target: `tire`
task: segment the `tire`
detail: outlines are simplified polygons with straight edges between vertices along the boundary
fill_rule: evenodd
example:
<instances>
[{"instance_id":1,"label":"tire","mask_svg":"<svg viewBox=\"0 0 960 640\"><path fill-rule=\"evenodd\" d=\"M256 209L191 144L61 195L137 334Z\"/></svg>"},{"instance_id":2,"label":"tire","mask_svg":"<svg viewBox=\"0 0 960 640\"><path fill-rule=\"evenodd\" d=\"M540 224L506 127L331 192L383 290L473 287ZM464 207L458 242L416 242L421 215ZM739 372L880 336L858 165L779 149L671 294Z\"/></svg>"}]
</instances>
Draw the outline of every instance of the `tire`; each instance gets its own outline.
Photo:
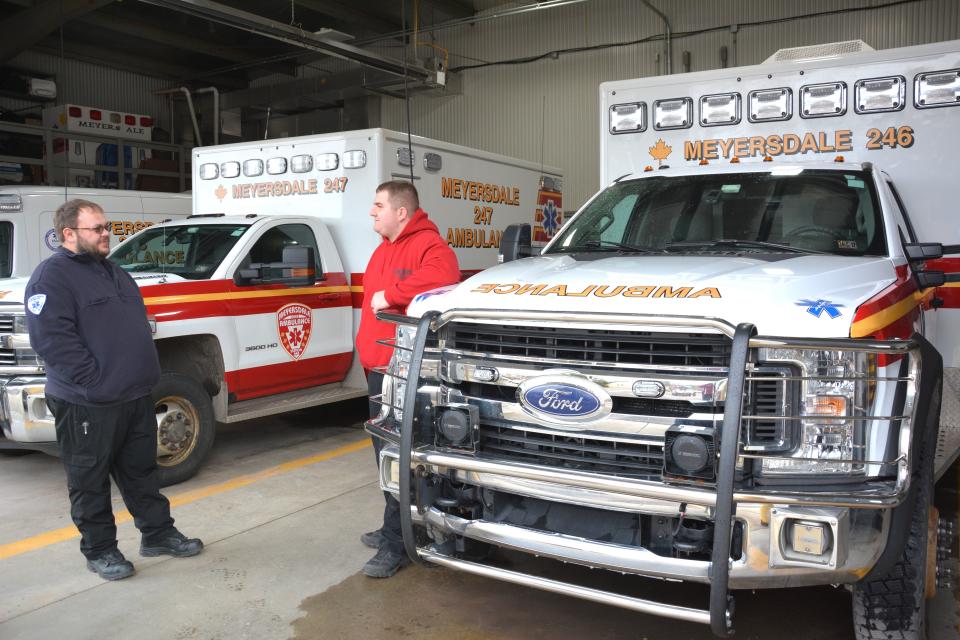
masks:
<instances>
[{"instance_id":1,"label":"tire","mask_svg":"<svg viewBox=\"0 0 960 640\"><path fill-rule=\"evenodd\" d=\"M870 577L853 585L853 613L856 640L926 640L926 603L927 581L936 579L936 575L929 575L928 558L928 540L933 489L933 472L934 454L933 447L928 445L920 458L920 471L912 480L919 483L915 506L910 522L910 530L901 556L895 564L883 574ZM939 394L937 394L935 407L939 405Z\"/></svg>"},{"instance_id":2,"label":"tire","mask_svg":"<svg viewBox=\"0 0 960 640\"><path fill-rule=\"evenodd\" d=\"M156 411L158 431L157 468L160 486L164 487L182 482L195 475L208 453L214 441L216 425L211 399L199 383L191 377L172 372L164 372L152 393Z\"/></svg>"}]
</instances>

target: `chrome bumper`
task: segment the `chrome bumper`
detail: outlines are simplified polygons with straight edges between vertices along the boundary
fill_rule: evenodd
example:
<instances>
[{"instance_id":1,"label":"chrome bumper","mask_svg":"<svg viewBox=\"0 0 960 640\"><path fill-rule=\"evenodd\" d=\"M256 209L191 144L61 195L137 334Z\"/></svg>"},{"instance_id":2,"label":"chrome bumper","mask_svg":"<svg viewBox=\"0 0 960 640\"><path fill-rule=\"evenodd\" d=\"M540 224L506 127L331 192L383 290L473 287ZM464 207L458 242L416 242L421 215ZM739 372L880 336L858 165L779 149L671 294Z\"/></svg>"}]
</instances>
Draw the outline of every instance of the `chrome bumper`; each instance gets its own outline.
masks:
<instances>
[{"instance_id":1,"label":"chrome bumper","mask_svg":"<svg viewBox=\"0 0 960 640\"><path fill-rule=\"evenodd\" d=\"M46 378L42 376L22 376L0 381L0 422L4 437L15 442L28 443L44 443L57 441L53 417L46 406L44 393Z\"/></svg>"},{"instance_id":2,"label":"chrome bumper","mask_svg":"<svg viewBox=\"0 0 960 640\"><path fill-rule=\"evenodd\" d=\"M728 584L731 589L775 588L856 582L872 568L887 543L890 510L871 497L859 503L829 497L813 505L810 497L762 495L737 494L735 520L743 525L743 557L730 563ZM687 517L712 518L714 507L707 492L557 470L539 469L543 476L532 480L531 465L477 460L467 457L427 451L413 451L413 465L460 482L516 495L595 508L674 518L684 502ZM443 534L464 537L505 548L585 566L650 577L708 584L711 579L710 562L661 556L643 548L598 542L593 540L480 519L469 520L430 508L421 513L411 506L411 516L416 523ZM814 521L828 527L835 544L826 558L804 559L783 550L785 525L790 520ZM381 452L380 487L398 496L399 453L397 446L388 443ZM474 564L450 557L438 563L470 571ZM417 549L422 557L434 562L442 553L433 547ZM611 601L607 603L639 610L657 603L625 605ZM686 613L659 611L659 615L688 619ZM487 566L482 572L501 571ZM527 575L523 582L540 579ZM495 576L515 583L509 576Z\"/></svg>"}]
</instances>

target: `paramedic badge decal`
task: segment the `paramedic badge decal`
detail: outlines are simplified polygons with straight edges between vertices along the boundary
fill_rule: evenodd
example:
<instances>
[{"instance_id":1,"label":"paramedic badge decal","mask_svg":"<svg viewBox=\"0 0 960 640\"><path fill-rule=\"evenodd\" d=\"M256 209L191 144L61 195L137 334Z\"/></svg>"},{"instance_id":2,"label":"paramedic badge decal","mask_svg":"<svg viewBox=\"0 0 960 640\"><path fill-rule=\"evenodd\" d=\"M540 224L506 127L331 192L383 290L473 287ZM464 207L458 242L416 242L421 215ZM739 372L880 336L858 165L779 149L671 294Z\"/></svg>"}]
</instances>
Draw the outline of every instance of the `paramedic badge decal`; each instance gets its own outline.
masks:
<instances>
[{"instance_id":1,"label":"paramedic badge decal","mask_svg":"<svg viewBox=\"0 0 960 640\"><path fill-rule=\"evenodd\" d=\"M295 360L299 360L306 350L310 337L312 325L312 312L310 307L299 303L292 303L284 306L277 312L277 319L278 333L281 345Z\"/></svg>"}]
</instances>

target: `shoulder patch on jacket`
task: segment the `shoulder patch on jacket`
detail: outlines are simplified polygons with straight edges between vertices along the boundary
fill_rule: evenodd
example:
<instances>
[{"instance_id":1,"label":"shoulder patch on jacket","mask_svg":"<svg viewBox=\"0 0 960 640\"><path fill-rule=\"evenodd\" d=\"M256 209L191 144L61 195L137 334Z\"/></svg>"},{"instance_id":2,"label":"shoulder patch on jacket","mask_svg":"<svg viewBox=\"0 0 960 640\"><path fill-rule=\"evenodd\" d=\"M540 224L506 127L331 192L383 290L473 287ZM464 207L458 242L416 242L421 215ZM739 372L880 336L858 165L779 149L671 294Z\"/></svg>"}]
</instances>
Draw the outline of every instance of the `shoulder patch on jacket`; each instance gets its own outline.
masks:
<instances>
[{"instance_id":1,"label":"shoulder patch on jacket","mask_svg":"<svg viewBox=\"0 0 960 640\"><path fill-rule=\"evenodd\" d=\"M33 314L38 315L40 314L44 306L47 296L46 294L35 294L28 299L27 303L27 307Z\"/></svg>"}]
</instances>

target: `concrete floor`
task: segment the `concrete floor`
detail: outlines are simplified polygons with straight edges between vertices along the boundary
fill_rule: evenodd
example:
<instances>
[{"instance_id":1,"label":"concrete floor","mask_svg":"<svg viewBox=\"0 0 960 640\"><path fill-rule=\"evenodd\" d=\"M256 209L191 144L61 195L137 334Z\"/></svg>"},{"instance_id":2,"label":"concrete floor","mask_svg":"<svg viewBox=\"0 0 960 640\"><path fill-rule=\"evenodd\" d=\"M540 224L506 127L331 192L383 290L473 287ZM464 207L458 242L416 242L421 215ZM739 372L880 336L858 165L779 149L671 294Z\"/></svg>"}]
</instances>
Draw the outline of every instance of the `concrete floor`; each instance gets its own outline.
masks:
<instances>
[{"instance_id":1,"label":"concrete floor","mask_svg":"<svg viewBox=\"0 0 960 640\"><path fill-rule=\"evenodd\" d=\"M120 548L139 570L128 580L108 584L86 570L69 517L63 471L58 460L41 454L0 458L0 635L3 640L66 638L200 639L204 640L322 638L378 640L390 638L457 639L569 638L618 639L712 638L706 627L641 615L436 568L410 567L389 580L369 580L357 572L372 553L357 541L359 534L378 525L383 499L375 483L372 451L358 425L367 404L354 402L221 428L210 459L195 479L167 490L178 526L188 535L202 537L207 549L194 559L139 558L139 535L129 519L119 525ZM822 588L737 594L737 638L851 638L849 595L841 589ZM932 604L931 638L958 639L955 593L941 592ZM626 579L622 587L642 597L655 597L667 588L696 607L706 602L702 587ZM795 615L803 624L784 627L785 615Z\"/></svg>"}]
</instances>

